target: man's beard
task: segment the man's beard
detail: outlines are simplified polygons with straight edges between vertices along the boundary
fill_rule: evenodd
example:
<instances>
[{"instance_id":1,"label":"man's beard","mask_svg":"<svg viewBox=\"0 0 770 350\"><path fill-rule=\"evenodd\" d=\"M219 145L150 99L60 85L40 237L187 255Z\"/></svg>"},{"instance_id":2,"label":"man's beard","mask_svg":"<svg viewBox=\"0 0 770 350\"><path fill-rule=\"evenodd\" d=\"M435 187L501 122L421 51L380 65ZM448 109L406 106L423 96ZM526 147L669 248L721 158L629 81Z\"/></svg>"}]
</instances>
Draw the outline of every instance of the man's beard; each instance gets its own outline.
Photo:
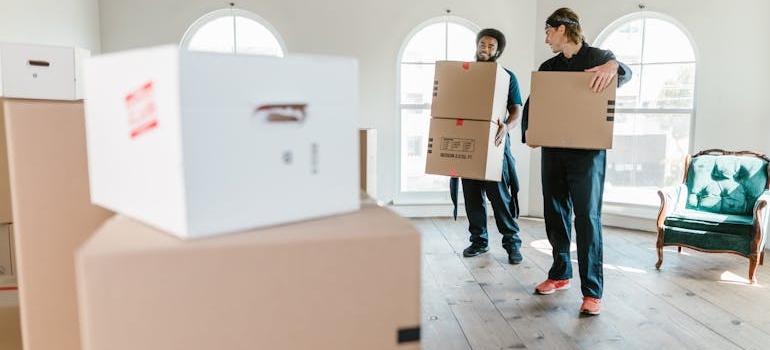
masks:
<instances>
[{"instance_id":1,"label":"man's beard","mask_svg":"<svg viewBox=\"0 0 770 350\"><path fill-rule=\"evenodd\" d=\"M486 60L482 60L477 53L476 57L476 61L479 62L495 62L497 57L498 56L490 56L490 58Z\"/></svg>"}]
</instances>

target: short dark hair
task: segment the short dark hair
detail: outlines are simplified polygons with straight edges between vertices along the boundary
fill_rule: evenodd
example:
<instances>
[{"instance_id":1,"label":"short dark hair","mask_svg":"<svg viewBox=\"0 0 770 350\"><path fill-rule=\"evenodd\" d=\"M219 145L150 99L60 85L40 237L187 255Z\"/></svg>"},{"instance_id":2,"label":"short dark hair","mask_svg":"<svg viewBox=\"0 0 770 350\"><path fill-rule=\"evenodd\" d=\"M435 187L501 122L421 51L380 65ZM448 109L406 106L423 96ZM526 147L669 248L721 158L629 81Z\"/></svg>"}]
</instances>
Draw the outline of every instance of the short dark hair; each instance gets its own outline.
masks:
<instances>
[{"instance_id":1,"label":"short dark hair","mask_svg":"<svg viewBox=\"0 0 770 350\"><path fill-rule=\"evenodd\" d=\"M478 44L482 37L491 37L497 40L497 49L498 53L496 57L500 56L504 50L506 45L506 40L504 34L500 31L496 29L492 28L485 28L478 32L476 39L476 44Z\"/></svg>"}]
</instances>

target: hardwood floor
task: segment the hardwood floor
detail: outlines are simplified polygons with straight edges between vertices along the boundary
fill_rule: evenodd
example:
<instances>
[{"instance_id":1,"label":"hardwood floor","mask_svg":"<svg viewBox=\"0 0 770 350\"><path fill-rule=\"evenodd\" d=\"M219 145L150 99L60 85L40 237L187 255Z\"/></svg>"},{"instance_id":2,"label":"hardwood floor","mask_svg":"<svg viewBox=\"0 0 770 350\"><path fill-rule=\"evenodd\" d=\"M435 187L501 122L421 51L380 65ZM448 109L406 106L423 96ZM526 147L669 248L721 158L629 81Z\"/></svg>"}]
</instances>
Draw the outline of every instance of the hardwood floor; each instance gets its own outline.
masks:
<instances>
[{"instance_id":1,"label":"hardwood floor","mask_svg":"<svg viewBox=\"0 0 770 350\"><path fill-rule=\"evenodd\" d=\"M665 248L662 270L656 270L655 233L604 227L604 292L601 316L579 316L581 300L576 257L573 250L573 268L575 276L571 289L544 296L534 295L534 286L545 279L552 260L542 220L521 218L524 262L518 265L509 265L493 220L489 220L490 252L476 257L463 259L462 250L468 245L467 222L464 218L413 218L412 223L423 233L422 346L423 350L555 349L770 349L770 266L760 266L757 273L758 285L748 285L748 259L730 254L708 254L686 249L680 254L673 248Z\"/></svg>"}]
</instances>

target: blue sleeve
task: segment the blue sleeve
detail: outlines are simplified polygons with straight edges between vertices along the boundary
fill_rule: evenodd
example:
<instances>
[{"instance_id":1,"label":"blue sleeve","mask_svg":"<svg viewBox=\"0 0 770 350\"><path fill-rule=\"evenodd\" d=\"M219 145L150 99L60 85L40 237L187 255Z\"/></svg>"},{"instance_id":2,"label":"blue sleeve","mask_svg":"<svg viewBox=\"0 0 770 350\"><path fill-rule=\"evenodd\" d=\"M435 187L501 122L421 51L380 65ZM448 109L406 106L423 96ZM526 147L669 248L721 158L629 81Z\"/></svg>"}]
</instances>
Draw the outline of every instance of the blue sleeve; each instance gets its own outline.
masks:
<instances>
[{"instance_id":1,"label":"blue sleeve","mask_svg":"<svg viewBox=\"0 0 770 350\"><path fill-rule=\"evenodd\" d=\"M522 105L522 101L517 78L513 72L507 69L506 70L510 77L509 88L509 94L507 106L510 109L511 106L515 104L518 105Z\"/></svg>"}]
</instances>

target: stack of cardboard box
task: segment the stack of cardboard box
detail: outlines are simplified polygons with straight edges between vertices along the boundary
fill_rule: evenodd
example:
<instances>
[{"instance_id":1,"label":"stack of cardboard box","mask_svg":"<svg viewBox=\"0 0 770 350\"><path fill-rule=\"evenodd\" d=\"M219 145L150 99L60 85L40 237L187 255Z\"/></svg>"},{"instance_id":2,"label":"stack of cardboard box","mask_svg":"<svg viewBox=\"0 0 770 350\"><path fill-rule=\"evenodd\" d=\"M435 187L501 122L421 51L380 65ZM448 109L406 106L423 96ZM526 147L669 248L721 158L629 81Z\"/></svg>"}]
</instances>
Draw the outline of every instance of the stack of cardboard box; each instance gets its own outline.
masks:
<instances>
[{"instance_id":1,"label":"stack of cardboard box","mask_svg":"<svg viewBox=\"0 0 770 350\"><path fill-rule=\"evenodd\" d=\"M420 235L408 221L384 207L361 203L358 174L357 69L355 60L337 57L296 55L283 58L180 51L175 45L101 55L88 60L86 67L86 122L92 202L120 213L106 222L76 254L76 267L83 349L365 349L419 349L420 299Z\"/></svg>"},{"instance_id":2,"label":"stack of cardboard box","mask_svg":"<svg viewBox=\"0 0 770 350\"><path fill-rule=\"evenodd\" d=\"M13 269L18 281L18 297L23 341L25 350L62 349L80 349L73 252L111 213L90 203L86 159L84 120L81 83L79 78L80 64L90 53L86 50L68 47L16 44L1 44L0 49L0 72L2 91L3 137L7 139L8 167L16 264Z\"/></svg>"},{"instance_id":3,"label":"stack of cardboard box","mask_svg":"<svg viewBox=\"0 0 770 350\"><path fill-rule=\"evenodd\" d=\"M503 146L495 146L494 142L499 120L506 118L508 93L510 76L500 64L493 62L477 62L437 61L436 65L426 165L426 173L482 180L499 181L502 173Z\"/></svg>"},{"instance_id":4,"label":"stack of cardboard box","mask_svg":"<svg viewBox=\"0 0 770 350\"><path fill-rule=\"evenodd\" d=\"M88 52L75 48L12 44L0 46L3 125L7 127L10 200L18 255L19 301L24 349L258 349L418 349L420 330L420 235L408 221L385 208L361 200L358 178L357 65L353 59L319 56L266 57L184 52L174 45L112 54L86 59ZM0 195L3 189L0 157ZM0 196L0 223L4 207Z\"/></svg>"}]
</instances>

